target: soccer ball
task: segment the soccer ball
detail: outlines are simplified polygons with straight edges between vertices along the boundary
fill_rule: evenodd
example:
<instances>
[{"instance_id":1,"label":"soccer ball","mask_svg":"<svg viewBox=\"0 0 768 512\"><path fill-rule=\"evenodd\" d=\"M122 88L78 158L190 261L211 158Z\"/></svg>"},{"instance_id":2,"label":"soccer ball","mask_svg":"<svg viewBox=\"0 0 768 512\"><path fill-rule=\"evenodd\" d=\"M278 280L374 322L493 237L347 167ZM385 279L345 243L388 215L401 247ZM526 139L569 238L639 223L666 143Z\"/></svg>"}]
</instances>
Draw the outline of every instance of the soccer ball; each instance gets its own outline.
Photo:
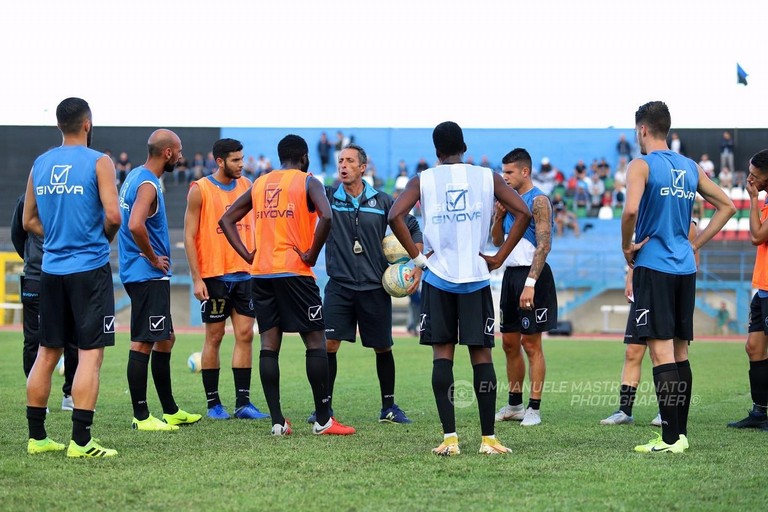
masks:
<instances>
[{"instance_id":1,"label":"soccer ball","mask_svg":"<svg viewBox=\"0 0 768 512\"><path fill-rule=\"evenodd\" d=\"M201 372L202 368L201 356L202 356L201 352L195 352L190 355L187 361L187 364L190 371L194 373L198 373Z\"/></svg>"},{"instance_id":2,"label":"soccer ball","mask_svg":"<svg viewBox=\"0 0 768 512\"><path fill-rule=\"evenodd\" d=\"M385 237L382 241L382 246L383 252L387 260L390 264L405 263L409 261L410 257L407 252L393 233Z\"/></svg>"},{"instance_id":3,"label":"soccer ball","mask_svg":"<svg viewBox=\"0 0 768 512\"><path fill-rule=\"evenodd\" d=\"M398 298L407 296L407 289L414 281L411 268L404 264L398 263L388 267L384 273L382 279L382 284L384 289L390 296Z\"/></svg>"}]
</instances>

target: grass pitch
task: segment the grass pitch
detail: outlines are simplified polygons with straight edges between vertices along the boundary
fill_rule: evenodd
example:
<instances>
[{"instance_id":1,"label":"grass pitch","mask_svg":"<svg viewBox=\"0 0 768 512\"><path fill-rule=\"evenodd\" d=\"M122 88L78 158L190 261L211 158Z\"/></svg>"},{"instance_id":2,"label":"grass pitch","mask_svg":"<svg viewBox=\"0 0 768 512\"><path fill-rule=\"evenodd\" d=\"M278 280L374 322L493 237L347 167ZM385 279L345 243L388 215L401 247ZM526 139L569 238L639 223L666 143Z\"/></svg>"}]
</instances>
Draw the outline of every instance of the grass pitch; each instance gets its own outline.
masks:
<instances>
[{"instance_id":1,"label":"grass pitch","mask_svg":"<svg viewBox=\"0 0 768 512\"><path fill-rule=\"evenodd\" d=\"M442 439L431 387L431 351L412 338L396 339L397 402L415 422L411 425L378 424L380 404L373 351L345 343L340 352L334 406L338 419L357 428L357 435L343 438L312 435L305 419L314 407L304 371L304 349L298 337L286 338L281 356L282 401L285 415L293 421L294 435L285 439L269 436L271 422L235 420L219 422L207 420L173 433L136 432L129 427L132 415L125 374L128 350L127 334L118 335L117 345L106 351L93 433L108 447L119 449L118 458L102 460L69 460L62 454L26 455L25 389L21 361L21 333L0 332L0 346L6 356L0 360L0 510L26 510L310 510L377 510L390 508L418 510L734 510L761 509L765 501L765 454L768 432L726 430L726 422L742 418L751 404L747 378L748 362L740 343L694 343L690 350L694 381L689 436L691 447L685 454L634 454L633 446L651 439L654 429L647 425L656 413L650 377L650 361L646 361L632 426L600 427L599 420L617 409L617 391L624 350L622 342L546 339L547 383L542 404L542 425L525 429L516 422L497 424L497 436L514 451L508 456L490 457L477 454L480 438L477 409L470 392L456 412L462 455L444 460L429 453ZM172 360L174 391L179 405L187 411L205 413L205 400L200 375L187 371L186 357L202 347L201 335L179 335ZM71 429L70 414L59 410L63 377L55 375L47 426L49 437L68 443ZM459 349L454 370L459 390L473 381L466 350ZM220 390L223 402L232 412L235 395L228 363L222 367ZM498 406L507 400L503 354L499 348L493 352L500 384ZM251 395L256 406L266 409L258 373L254 372ZM162 413L153 387L149 389L150 410L160 418ZM228 362L232 343L224 341L221 360Z\"/></svg>"}]
</instances>

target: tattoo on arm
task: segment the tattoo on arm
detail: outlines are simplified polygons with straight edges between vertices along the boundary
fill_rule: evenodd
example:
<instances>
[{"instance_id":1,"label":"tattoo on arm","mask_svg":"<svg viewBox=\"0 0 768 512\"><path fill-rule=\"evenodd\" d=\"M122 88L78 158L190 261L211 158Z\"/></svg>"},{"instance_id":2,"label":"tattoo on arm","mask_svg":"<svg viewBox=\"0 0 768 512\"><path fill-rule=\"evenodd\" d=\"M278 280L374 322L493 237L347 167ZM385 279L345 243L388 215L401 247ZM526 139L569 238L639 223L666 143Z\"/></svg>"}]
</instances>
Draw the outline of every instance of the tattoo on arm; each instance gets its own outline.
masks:
<instances>
[{"instance_id":1,"label":"tattoo on arm","mask_svg":"<svg viewBox=\"0 0 768 512\"><path fill-rule=\"evenodd\" d=\"M529 276L537 280L546 262L546 258L551 248L552 220L552 210L550 202L548 198L544 196L539 196L534 201L532 215L535 225L535 233L537 245L534 254Z\"/></svg>"}]
</instances>

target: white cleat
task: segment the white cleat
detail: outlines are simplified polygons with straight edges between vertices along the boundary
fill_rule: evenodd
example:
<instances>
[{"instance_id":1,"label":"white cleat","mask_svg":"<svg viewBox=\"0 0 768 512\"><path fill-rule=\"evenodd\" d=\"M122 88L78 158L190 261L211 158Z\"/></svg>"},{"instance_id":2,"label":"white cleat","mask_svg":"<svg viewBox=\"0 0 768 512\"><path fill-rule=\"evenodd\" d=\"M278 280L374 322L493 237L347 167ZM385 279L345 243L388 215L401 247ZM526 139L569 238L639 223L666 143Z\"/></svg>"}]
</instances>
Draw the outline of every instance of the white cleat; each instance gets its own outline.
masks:
<instances>
[{"instance_id":1,"label":"white cleat","mask_svg":"<svg viewBox=\"0 0 768 512\"><path fill-rule=\"evenodd\" d=\"M608 417L600 421L600 425L615 425L630 424L634 423L633 417L628 415L620 410L614 413Z\"/></svg>"},{"instance_id":2,"label":"white cleat","mask_svg":"<svg viewBox=\"0 0 768 512\"><path fill-rule=\"evenodd\" d=\"M525 415L525 407L521 404L516 406L508 405L503 406L495 415L495 421L499 422L504 421L508 421L512 420L517 421L522 421Z\"/></svg>"},{"instance_id":3,"label":"white cleat","mask_svg":"<svg viewBox=\"0 0 768 512\"><path fill-rule=\"evenodd\" d=\"M535 426L541 423L540 411L530 408L526 409L524 417L521 423L521 426Z\"/></svg>"}]
</instances>

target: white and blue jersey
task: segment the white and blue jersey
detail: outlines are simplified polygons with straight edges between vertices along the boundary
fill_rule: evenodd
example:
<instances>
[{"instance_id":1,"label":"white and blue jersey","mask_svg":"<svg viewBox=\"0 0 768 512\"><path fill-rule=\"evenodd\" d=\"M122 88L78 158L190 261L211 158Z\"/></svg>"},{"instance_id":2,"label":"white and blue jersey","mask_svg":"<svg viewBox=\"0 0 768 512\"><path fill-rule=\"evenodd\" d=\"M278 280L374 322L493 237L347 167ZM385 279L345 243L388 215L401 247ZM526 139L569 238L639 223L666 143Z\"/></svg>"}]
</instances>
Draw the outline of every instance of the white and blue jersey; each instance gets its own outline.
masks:
<instances>
[{"instance_id":1,"label":"white and blue jersey","mask_svg":"<svg viewBox=\"0 0 768 512\"><path fill-rule=\"evenodd\" d=\"M171 275L170 268L167 274L152 266L147 258L140 255L141 251L134 239L129 227L129 220L140 186L148 182L155 188L157 200L157 207L155 211L150 213L146 221L146 226L151 246L156 255L170 257L170 243L168 227L163 195L158 178L143 165L132 170L121 187L119 200L122 222L118 235L118 247L120 271L120 277L123 283L140 282L156 279L169 278Z\"/></svg>"},{"instance_id":2,"label":"white and blue jersey","mask_svg":"<svg viewBox=\"0 0 768 512\"><path fill-rule=\"evenodd\" d=\"M681 275L696 273L696 264L692 248L688 238L693 207L698 185L698 169L695 162L670 150L653 152L643 157L649 167L648 179L644 193L640 202L637 221L635 240L639 242L650 236L649 241L640 249L635 257L635 267L645 267L665 273Z\"/></svg>"},{"instance_id":3,"label":"white and blue jersey","mask_svg":"<svg viewBox=\"0 0 768 512\"><path fill-rule=\"evenodd\" d=\"M45 234L43 248L42 271L49 274L62 275L92 270L103 266L109 262L110 249L109 242L104 232L104 212L99 193L96 164L103 154L83 146L62 146L49 150L35 160L32 170L32 179L39 215Z\"/></svg>"},{"instance_id":4,"label":"white and blue jersey","mask_svg":"<svg viewBox=\"0 0 768 512\"><path fill-rule=\"evenodd\" d=\"M515 246L510 254L505 261L504 266L509 267L531 266L537 245L536 236L536 226L535 221L532 217L519 243ZM532 189L521 195L521 197L527 205L530 211L533 212L534 208L533 204L536 197L543 196L547 197L545 193L540 189L534 186ZM506 237L514 225L515 219L511 213L507 212L503 221L503 232ZM554 220L552 220L552 226L554 226Z\"/></svg>"}]
</instances>

